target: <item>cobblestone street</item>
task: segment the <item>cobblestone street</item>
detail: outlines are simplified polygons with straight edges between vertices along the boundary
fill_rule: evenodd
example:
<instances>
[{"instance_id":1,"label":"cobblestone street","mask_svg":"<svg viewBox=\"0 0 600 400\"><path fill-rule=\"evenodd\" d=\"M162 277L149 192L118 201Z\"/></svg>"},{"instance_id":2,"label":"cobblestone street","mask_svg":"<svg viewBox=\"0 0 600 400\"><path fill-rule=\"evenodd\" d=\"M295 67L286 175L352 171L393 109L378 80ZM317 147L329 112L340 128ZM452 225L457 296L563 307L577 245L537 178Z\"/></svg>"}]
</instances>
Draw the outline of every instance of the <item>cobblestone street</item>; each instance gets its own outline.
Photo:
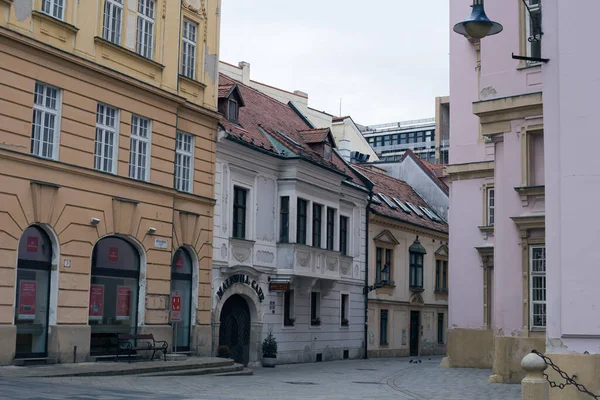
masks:
<instances>
[{"instance_id":1,"label":"cobblestone street","mask_svg":"<svg viewBox=\"0 0 600 400\"><path fill-rule=\"evenodd\" d=\"M0 399L100 399L105 400L134 399L327 399L470 400L520 400L520 385L488 384L489 370L461 369L439 369L439 357L430 360L423 358L422 364L411 364L408 359L384 359L358 360L279 366L274 369L254 368L254 376L215 377L211 376L155 377L122 376L118 377L79 377L18 380L0 380Z\"/></svg>"}]
</instances>

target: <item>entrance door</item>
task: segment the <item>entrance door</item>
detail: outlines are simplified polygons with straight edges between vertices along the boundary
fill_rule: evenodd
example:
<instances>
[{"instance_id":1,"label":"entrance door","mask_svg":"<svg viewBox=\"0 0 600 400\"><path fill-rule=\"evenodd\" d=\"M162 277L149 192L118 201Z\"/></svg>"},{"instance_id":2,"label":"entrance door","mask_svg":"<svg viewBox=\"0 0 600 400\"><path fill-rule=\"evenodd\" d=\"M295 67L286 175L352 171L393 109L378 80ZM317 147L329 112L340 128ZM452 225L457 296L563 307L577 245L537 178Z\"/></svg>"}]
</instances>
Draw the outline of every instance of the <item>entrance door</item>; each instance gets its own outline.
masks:
<instances>
[{"instance_id":1,"label":"entrance door","mask_svg":"<svg viewBox=\"0 0 600 400\"><path fill-rule=\"evenodd\" d=\"M410 356L419 356L419 346L420 324L420 311L411 311L410 314Z\"/></svg>"},{"instance_id":2,"label":"entrance door","mask_svg":"<svg viewBox=\"0 0 600 400\"><path fill-rule=\"evenodd\" d=\"M192 290L192 260L187 250L183 248L179 248L176 252L173 258L171 270L171 293L177 293L181 298L180 321L176 322L169 322L173 328L172 344L173 351L182 352L190 351L190 343L192 298L191 294Z\"/></svg>"},{"instance_id":3,"label":"entrance door","mask_svg":"<svg viewBox=\"0 0 600 400\"><path fill-rule=\"evenodd\" d=\"M17 276L17 294L14 318L17 332L15 358L47 357L47 340L49 309L50 277L52 254L52 247L48 235L38 227L30 226L23 234L20 240L18 253Z\"/></svg>"},{"instance_id":4,"label":"entrance door","mask_svg":"<svg viewBox=\"0 0 600 400\"><path fill-rule=\"evenodd\" d=\"M245 300L240 295L232 295L225 303L222 309L220 319L219 346L227 346L230 350L233 358L236 362L248 366L249 358L250 325L251 321L249 307Z\"/></svg>"}]
</instances>

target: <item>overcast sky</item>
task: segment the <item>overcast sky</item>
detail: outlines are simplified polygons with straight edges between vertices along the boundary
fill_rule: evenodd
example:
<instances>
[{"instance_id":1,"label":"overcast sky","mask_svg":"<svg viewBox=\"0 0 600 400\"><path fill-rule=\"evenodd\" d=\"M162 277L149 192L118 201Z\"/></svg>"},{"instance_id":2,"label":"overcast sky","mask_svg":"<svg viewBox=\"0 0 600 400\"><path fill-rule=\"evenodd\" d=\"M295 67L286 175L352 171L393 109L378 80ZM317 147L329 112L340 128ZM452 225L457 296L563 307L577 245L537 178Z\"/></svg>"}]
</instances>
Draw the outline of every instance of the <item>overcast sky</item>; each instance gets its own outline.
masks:
<instances>
[{"instance_id":1,"label":"overcast sky","mask_svg":"<svg viewBox=\"0 0 600 400\"><path fill-rule=\"evenodd\" d=\"M236 65L242 60L251 63L251 79L290 91L299 90L309 93L309 106L338 116L342 97L342 115L351 115L356 123L373 124L434 117L434 98L449 94L449 0L255 0L222 0L221 60Z\"/></svg>"}]
</instances>

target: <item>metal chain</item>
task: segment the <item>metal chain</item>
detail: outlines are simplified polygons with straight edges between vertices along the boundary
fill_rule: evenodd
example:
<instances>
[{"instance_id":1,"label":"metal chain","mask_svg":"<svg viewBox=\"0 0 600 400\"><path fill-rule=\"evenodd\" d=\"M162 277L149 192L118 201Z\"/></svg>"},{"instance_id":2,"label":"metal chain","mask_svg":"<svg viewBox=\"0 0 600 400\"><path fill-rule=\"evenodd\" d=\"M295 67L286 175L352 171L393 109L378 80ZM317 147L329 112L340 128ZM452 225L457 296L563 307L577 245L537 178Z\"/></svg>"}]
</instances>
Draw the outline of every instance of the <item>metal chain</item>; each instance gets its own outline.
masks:
<instances>
[{"instance_id":1,"label":"metal chain","mask_svg":"<svg viewBox=\"0 0 600 400\"><path fill-rule=\"evenodd\" d=\"M600 399L600 395L596 395L592 393L588 390L583 385L578 383L571 377L552 362L550 358L535 350L531 352L542 358L546 364L556 371L565 381L565 383L558 383L551 381L546 373L543 374L545 378L549 383L550 387L555 388L564 389L566 386L571 385L575 386L580 392L587 394L595 399Z\"/></svg>"}]
</instances>

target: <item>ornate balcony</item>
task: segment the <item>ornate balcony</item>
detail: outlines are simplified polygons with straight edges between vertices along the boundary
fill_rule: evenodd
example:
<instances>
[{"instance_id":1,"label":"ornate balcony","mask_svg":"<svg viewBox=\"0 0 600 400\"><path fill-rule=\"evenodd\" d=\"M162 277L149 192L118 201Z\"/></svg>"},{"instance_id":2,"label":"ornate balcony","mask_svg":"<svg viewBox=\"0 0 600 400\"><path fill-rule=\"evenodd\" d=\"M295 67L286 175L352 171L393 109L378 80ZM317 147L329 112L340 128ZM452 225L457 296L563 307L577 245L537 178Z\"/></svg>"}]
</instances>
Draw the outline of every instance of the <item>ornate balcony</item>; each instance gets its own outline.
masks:
<instances>
[{"instance_id":1,"label":"ornate balcony","mask_svg":"<svg viewBox=\"0 0 600 400\"><path fill-rule=\"evenodd\" d=\"M353 258L341 255L339 252L297 244L287 244L281 243L277 245L277 262L278 274L286 274L309 278L325 279L336 280L353 277L353 270L352 266Z\"/></svg>"}]
</instances>

